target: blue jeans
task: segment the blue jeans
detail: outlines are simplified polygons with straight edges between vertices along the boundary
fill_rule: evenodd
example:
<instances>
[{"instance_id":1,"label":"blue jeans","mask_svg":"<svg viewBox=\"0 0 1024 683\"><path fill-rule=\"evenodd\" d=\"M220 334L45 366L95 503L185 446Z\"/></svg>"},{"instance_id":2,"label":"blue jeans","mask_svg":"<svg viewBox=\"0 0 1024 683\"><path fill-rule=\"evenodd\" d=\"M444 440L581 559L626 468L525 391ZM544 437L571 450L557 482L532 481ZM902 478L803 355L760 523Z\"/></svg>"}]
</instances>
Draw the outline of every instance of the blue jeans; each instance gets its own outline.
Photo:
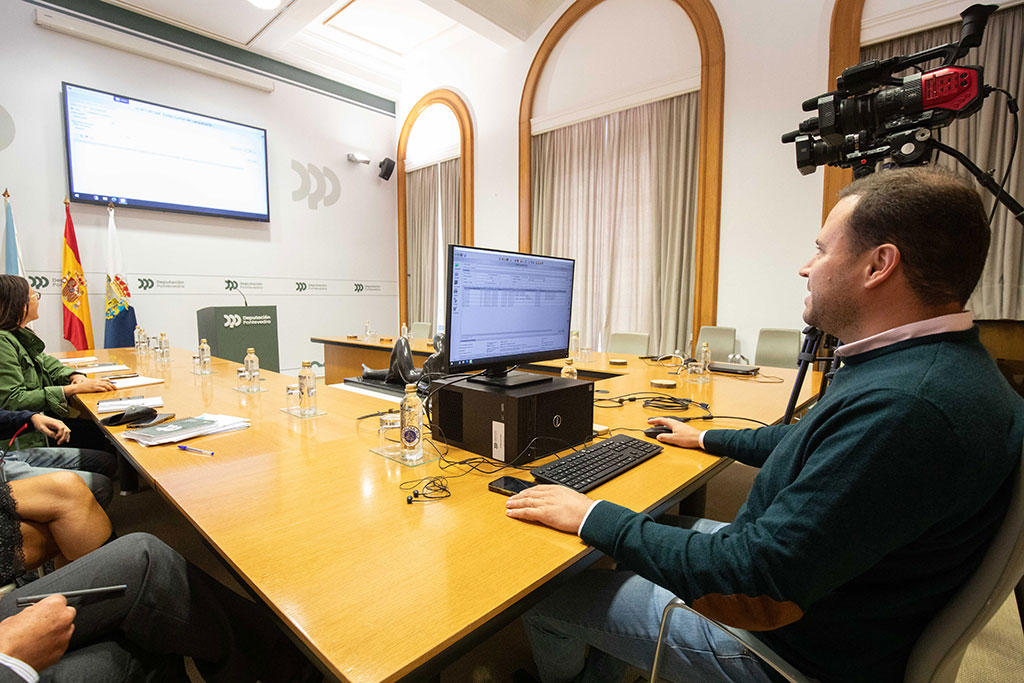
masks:
<instances>
[{"instance_id":1,"label":"blue jeans","mask_svg":"<svg viewBox=\"0 0 1024 683\"><path fill-rule=\"evenodd\" d=\"M631 666L648 672L653 662L663 608L675 595L630 571L591 570L584 573L546 598L523 616L541 680L545 683L589 683L621 681ZM766 683L770 680L756 657L717 627L689 612L676 609L672 616L660 677L672 681L736 681ZM683 526L710 533L726 524L689 518Z\"/></svg>"},{"instance_id":2,"label":"blue jeans","mask_svg":"<svg viewBox=\"0 0 1024 683\"><path fill-rule=\"evenodd\" d=\"M7 481L13 481L65 470L72 471L84 480L102 507L106 508L113 498L113 485L111 479L117 474L117 457L112 453L92 449L57 447L25 448L8 454L4 460L3 471Z\"/></svg>"}]
</instances>

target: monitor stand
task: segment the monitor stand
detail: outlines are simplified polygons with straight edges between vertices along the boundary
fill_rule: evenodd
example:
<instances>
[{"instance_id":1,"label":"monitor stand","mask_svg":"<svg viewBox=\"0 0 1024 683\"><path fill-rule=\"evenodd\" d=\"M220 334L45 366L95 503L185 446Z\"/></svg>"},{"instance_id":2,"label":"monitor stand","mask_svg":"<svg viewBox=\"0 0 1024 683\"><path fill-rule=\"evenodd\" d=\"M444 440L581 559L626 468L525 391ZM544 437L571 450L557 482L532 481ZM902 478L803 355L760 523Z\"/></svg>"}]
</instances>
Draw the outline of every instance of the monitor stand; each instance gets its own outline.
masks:
<instances>
[{"instance_id":1,"label":"monitor stand","mask_svg":"<svg viewBox=\"0 0 1024 683\"><path fill-rule=\"evenodd\" d=\"M552 381L552 376L529 372L515 371L496 371L488 370L484 373L471 377L466 381L507 388L518 387L538 383Z\"/></svg>"}]
</instances>

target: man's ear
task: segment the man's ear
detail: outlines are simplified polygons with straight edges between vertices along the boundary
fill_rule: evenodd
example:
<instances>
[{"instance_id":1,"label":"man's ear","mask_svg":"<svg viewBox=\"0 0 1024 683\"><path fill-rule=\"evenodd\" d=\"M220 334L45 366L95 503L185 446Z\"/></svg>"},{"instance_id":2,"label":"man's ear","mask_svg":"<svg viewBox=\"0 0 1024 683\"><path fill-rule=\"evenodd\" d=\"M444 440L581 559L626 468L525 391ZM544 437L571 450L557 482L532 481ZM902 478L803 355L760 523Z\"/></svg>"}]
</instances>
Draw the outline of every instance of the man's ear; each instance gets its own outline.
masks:
<instances>
[{"instance_id":1,"label":"man's ear","mask_svg":"<svg viewBox=\"0 0 1024 683\"><path fill-rule=\"evenodd\" d=\"M890 243L886 243L877 246L871 250L865 269L865 288L874 288L889 280L896 271L901 262L901 256L898 247Z\"/></svg>"}]
</instances>

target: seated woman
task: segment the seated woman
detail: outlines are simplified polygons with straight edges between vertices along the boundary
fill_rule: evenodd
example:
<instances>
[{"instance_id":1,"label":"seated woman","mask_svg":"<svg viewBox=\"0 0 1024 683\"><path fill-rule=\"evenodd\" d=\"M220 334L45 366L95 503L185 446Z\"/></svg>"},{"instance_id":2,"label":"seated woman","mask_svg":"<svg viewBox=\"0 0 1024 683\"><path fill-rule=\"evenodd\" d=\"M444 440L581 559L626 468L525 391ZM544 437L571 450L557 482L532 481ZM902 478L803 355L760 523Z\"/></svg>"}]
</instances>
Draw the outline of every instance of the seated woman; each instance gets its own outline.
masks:
<instances>
[{"instance_id":1,"label":"seated woman","mask_svg":"<svg viewBox=\"0 0 1024 683\"><path fill-rule=\"evenodd\" d=\"M74 394L113 390L113 385L108 381L88 378L61 363L55 358L43 352L44 344L27 325L38 318L39 299L23 277L0 274L0 410L44 412L54 417L64 418L69 414L68 398ZM102 476L102 480L95 477L82 476L104 504L108 503L112 492L109 479L117 472L117 457L106 451L109 447L99 429L91 421L67 419L65 424L55 420L48 429L40 429L33 420L26 432L19 436L16 444L17 452L9 454L10 459L35 468L73 469ZM28 418L23 415L15 421L0 415L0 438L9 438ZM67 448L47 448L47 436L58 436L57 444L67 442Z\"/></svg>"}]
</instances>

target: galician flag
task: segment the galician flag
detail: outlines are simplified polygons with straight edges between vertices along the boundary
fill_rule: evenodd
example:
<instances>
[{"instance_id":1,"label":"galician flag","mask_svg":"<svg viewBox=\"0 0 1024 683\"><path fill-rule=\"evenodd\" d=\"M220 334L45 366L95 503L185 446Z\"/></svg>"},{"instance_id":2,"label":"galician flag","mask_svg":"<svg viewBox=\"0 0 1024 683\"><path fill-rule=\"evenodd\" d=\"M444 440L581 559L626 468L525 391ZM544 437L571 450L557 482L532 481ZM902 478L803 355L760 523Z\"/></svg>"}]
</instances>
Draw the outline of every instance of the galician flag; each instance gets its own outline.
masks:
<instances>
[{"instance_id":1,"label":"galician flag","mask_svg":"<svg viewBox=\"0 0 1024 683\"><path fill-rule=\"evenodd\" d=\"M94 349L91 318L89 312L87 287L82 266L74 228L70 212L69 202L65 198L66 216L62 262L62 272L61 289L63 304L63 326L64 338L73 344L77 350Z\"/></svg>"},{"instance_id":2,"label":"galician flag","mask_svg":"<svg viewBox=\"0 0 1024 683\"><path fill-rule=\"evenodd\" d=\"M3 193L5 214L5 227L3 243L5 274L25 276L25 271L18 245L17 233L11 205L9 199L9 193L6 189Z\"/></svg>"},{"instance_id":3,"label":"galician flag","mask_svg":"<svg viewBox=\"0 0 1024 683\"><path fill-rule=\"evenodd\" d=\"M136 325L136 315L130 300L130 293L123 270L122 254L117 236L113 207L108 207L108 231L105 328L105 348L131 347L134 343L134 332Z\"/></svg>"}]
</instances>

